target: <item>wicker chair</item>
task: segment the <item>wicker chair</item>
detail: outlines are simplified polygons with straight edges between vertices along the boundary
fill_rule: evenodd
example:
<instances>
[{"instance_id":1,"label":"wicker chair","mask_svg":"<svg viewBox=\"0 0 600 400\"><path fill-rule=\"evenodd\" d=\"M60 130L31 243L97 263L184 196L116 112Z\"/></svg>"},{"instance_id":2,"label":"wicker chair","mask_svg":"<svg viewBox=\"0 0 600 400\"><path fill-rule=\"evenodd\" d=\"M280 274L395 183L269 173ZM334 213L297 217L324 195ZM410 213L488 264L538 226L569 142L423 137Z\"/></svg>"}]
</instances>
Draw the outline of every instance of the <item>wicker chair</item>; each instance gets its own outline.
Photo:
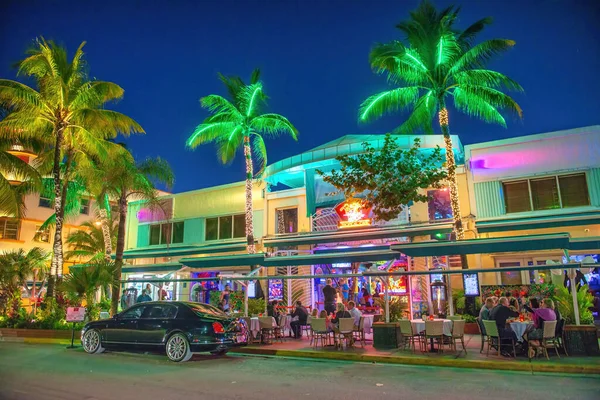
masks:
<instances>
[{"instance_id":1,"label":"wicker chair","mask_svg":"<svg viewBox=\"0 0 600 400\"><path fill-rule=\"evenodd\" d=\"M492 320L484 320L483 323L487 336L487 341L488 343L486 356L489 356L489 352L493 338L497 340L498 348L498 357L501 353L502 342L509 342L512 344L513 352L516 356L515 340L512 338L500 338L499 332L496 323L496 321Z\"/></svg>"},{"instance_id":2,"label":"wicker chair","mask_svg":"<svg viewBox=\"0 0 600 400\"><path fill-rule=\"evenodd\" d=\"M353 335L354 335L354 339L360 341L361 345L363 348L366 344L365 334L364 327L364 317L361 316L359 322L358 326L354 326Z\"/></svg>"},{"instance_id":3,"label":"wicker chair","mask_svg":"<svg viewBox=\"0 0 600 400\"><path fill-rule=\"evenodd\" d=\"M460 320L463 318L460 316L447 316L446 319L453 321Z\"/></svg>"},{"instance_id":4,"label":"wicker chair","mask_svg":"<svg viewBox=\"0 0 600 400\"><path fill-rule=\"evenodd\" d=\"M275 336L275 330L276 326L274 326L273 321L273 317L267 316L265 317L259 317L259 324L261 336L261 343L266 344L270 344Z\"/></svg>"},{"instance_id":5,"label":"wicker chair","mask_svg":"<svg viewBox=\"0 0 600 400\"><path fill-rule=\"evenodd\" d=\"M327 318L312 318L311 322L312 336L311 341L315 348L317 348L320 340L321 342L321 346L324 348L326 340L328 345L332 342L330 341L332 332L327 329Z\"/></svg>"},{"instance_id":6,"label":"wicker chair","mask_svg":"<svg viewBox=\"0 0 600 400\"><path fill-rule=\"evenodd\" d=\"M564 338L564 330L565 322L566 322L564 318L561 319L561 320L557 322L556 333L556 344L557 344L559 348L563 350L565 355L569 356L567 351L566 348Z\"/></svg>"},{"instance_id":7,"label":"wicker chair","mask_svg":"<svg viewBox=\"0 0 600 400\"><path fill-rule=\"evenodd\" d=\"M461 344L464 352L467 354L467 352L464 341L464 336L465 320L459 319L461 320L454 320L453 323L451 341L454 351L457 351L456 344L457 339L461 340Z\"/></svg>"},{"instance_id":8,"label":"wicker chair","mask_svg":"<svg viewBox=\"0 0 600 400\"><path fill-rule=\"evenodd\" d=\"M420 351L422 348L422 336L419 332L414 332L413 326L410 320L406 319L403 319L399 321L401 332L403 338L404 344L405 349L407 342L410 349L412 343L413 353L416 351L416 347L415 342L419 342Z\"/></svg>"},{"instance_id":9,"label":"wicker chair","mask_svg":"<svg viewBox=\"0 0 600 400\"><path fill-rule=\"evenodd\" d=\"M283 341L285 337L285 333L286 317L282 315L279 319L279 321L276 326L273 327L274 333L274 340L278 340L283 343Z\"/></svg>"},{"instance_id":10,"label":"wicker chair","mask_svg":"<svg viewBox=\"0 0 600 400\"><path fill-rule=\"evenodd\" d=\"M484 346L485 343L488 342L488 338L486 334L485 328L482 322L478 317L476 320L480 332L481 340L481 344L480 353L482 353Z\"/></svg>"},{"instance_id":11,"label":"wicker chair","mask_svg":"<svg viewBox=\"0 0 600 400\"><path fill-rule=\"evenodd\" d=\"M427 320L425 323L425 340L432 339L437 339L438 343L438 352L443 352L443 342L444 338L443 329L443 321L431 321Z\"/></svg>"},{"instance_id":12,"label":"wicker chair","mask_svg":"<svg viewBox=\"0 0 600 400\"><path fill-rule=\"evenodd\" d=\"M346 347L351 346L353 338L354 324L354 318L339 318L338 323L338 328L335 333L336 340L338 348L341 349L343 348L343 341L346 340Z\"/></svg>"},{"instance_id":13,"label":"wicker chair","mask_svg":"<svg viewBox=\"0 0 600 400\"><path fill-rule=\"evenodd\" d=\"M543 326L543 337L540 343L540 347L542 348L545 355L548 360L549 360L547 349L551 347L555 349L557 356L560 358L558 351L558 346L561 344L557 344L557 340L556 331L557 321L544 321Z\"/></svg>"}]
</instances>

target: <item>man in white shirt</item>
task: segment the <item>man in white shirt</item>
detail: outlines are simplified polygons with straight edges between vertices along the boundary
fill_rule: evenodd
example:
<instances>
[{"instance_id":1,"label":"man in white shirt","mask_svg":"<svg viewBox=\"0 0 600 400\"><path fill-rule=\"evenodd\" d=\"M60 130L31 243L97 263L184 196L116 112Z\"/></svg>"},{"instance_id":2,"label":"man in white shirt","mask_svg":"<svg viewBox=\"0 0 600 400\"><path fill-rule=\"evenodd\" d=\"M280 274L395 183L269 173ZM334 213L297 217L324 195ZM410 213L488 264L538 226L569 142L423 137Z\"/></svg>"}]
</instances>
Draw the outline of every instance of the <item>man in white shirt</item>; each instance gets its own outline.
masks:
<instances>
[{"instance_id":1,"label":"man in white shirt","mask_svg":"<svg viewBox=\"0 0 600 400\"><path fill-rule=\"evenodd\" d=\"M360 323L360 318L362 315L361 311L356 308L355 303L354 301L349 301L348 304L348 310L350 314L354 320L354 324L357 328L358 327Z\"/></svg>"}]
</instances>

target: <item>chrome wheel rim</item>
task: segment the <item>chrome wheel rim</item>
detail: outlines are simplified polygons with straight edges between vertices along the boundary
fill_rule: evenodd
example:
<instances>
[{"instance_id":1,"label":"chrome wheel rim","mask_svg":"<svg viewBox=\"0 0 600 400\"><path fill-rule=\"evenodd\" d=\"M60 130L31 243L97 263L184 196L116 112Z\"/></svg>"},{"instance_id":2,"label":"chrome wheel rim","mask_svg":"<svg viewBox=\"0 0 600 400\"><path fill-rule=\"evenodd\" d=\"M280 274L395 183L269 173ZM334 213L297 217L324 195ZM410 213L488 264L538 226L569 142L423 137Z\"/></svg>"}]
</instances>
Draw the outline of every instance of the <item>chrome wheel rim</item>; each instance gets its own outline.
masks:
<instances>
[{"instance_id":1,"label":"chrome wheel rim","mask_svg":"<svg viewBox=\"0 0 600 400\"><path fill-rule=\"evenodd\" d=\"M83 345L86 352L91 353L95 352L98 348L100 343L100 338L98 332L94 330L92 330L87 332L84 336Z\"/></svg>"},{"instance_id":2,"label":"chrome wheel rim","mask_svg":"<svg viewBox=\"0 0 600 400\"><path fill-rule=\"evenodd\" d=\"M186 350L186 346L185 339L177 334L169 340L167 347L167 352L170 358L176 360L183 358L185 354Z\"/></svg>"}]
</instances>

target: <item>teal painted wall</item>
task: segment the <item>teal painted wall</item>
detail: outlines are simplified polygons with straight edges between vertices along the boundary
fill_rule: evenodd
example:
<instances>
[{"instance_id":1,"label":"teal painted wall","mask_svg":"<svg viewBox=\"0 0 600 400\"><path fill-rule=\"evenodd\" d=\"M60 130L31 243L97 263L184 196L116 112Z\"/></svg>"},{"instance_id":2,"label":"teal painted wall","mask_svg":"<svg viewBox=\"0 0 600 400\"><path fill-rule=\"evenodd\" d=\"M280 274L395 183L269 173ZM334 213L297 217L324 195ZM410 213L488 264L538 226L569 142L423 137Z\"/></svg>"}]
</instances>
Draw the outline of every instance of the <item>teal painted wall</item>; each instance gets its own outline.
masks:
<instances>
[{"instance_id":1,"label":"teal painted wall","mask_svg":"<svg viewBox=\"0 0 600 400\"><path fill-rule=\"evenodd\" d=\"M147 225L138 225L137 243L136 248L145 247L149 245L149 225L145 224Z\"/></svg>"},{"instance_id":2,"label":"teal painted wall","mask_svg":"<svg viewBox=\"0 0 600 400\"><path fill-rule=\"evenodd\" d=\"M502 188L502 183L499 181L492 181L488 182L474 183L474 189L476 205L476 213L477 218L484 218L497 217L506 214Z\"/></svg>"},{"instance_id":3,"label":"teal painted wall","mask_svg":"<svg viewBox=\"0 0 600 400\"><path fill-rule=\"evenodd\" d=\"M196 244L200 243L204 241L205 219L203 218L195 218L193 219L186 219L184 223L184 244Z\"/></svg>"},{"instance_id":4,"label":"teal painted wall","mask_svg":"<svg viewBox=\"0 0 600 400\"><path fill-rule=\"evenodd\" d=\"M589 170L587 175L588 179L588 187L591 205L593 206L600 207L600 168L593 168Z\"/></svg>"}]
</instances>

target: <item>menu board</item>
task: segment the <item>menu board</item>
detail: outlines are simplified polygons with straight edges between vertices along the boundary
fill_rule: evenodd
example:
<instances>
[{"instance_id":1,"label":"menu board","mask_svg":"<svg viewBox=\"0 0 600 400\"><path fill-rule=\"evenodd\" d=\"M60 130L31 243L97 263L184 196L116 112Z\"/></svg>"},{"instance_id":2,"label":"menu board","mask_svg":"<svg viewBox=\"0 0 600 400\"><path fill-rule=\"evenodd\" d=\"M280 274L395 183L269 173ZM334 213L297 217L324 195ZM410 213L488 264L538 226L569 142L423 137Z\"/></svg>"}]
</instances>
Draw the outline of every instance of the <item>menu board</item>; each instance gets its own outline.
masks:
<instances>
[{"instance_id":1,"label":"menu board","mask_svg":"<svg viewBox=\"0 0 600 400\"><path fill-rule=\"evenodd\" d=\"M283 280L281 279L271 279L267 282L269 282L269 300L277 300L279 301L283 300Z\"/></svg>"},{"instance_id":2,"label":"menu board","mask_svg":"<svg viewBox=\"0 0 600 400\"><path fill-rule=\"evenodd\" d=\"M480 296L480 291L479 287L478 274L474 273L475 274L463 274L463 284L465 292L465 296Z\"/></svg>"},{"instance_id":3,"label":"menu board","mask_svg":"<svg viewBox=\"0 0 600 400\"><path fill-rule=\"evenodd\" d=\"M85 317L86 308L84 307L67 307L66 320L68 322L80 322L84 321Z\"/></svg>"}]
</instances>

